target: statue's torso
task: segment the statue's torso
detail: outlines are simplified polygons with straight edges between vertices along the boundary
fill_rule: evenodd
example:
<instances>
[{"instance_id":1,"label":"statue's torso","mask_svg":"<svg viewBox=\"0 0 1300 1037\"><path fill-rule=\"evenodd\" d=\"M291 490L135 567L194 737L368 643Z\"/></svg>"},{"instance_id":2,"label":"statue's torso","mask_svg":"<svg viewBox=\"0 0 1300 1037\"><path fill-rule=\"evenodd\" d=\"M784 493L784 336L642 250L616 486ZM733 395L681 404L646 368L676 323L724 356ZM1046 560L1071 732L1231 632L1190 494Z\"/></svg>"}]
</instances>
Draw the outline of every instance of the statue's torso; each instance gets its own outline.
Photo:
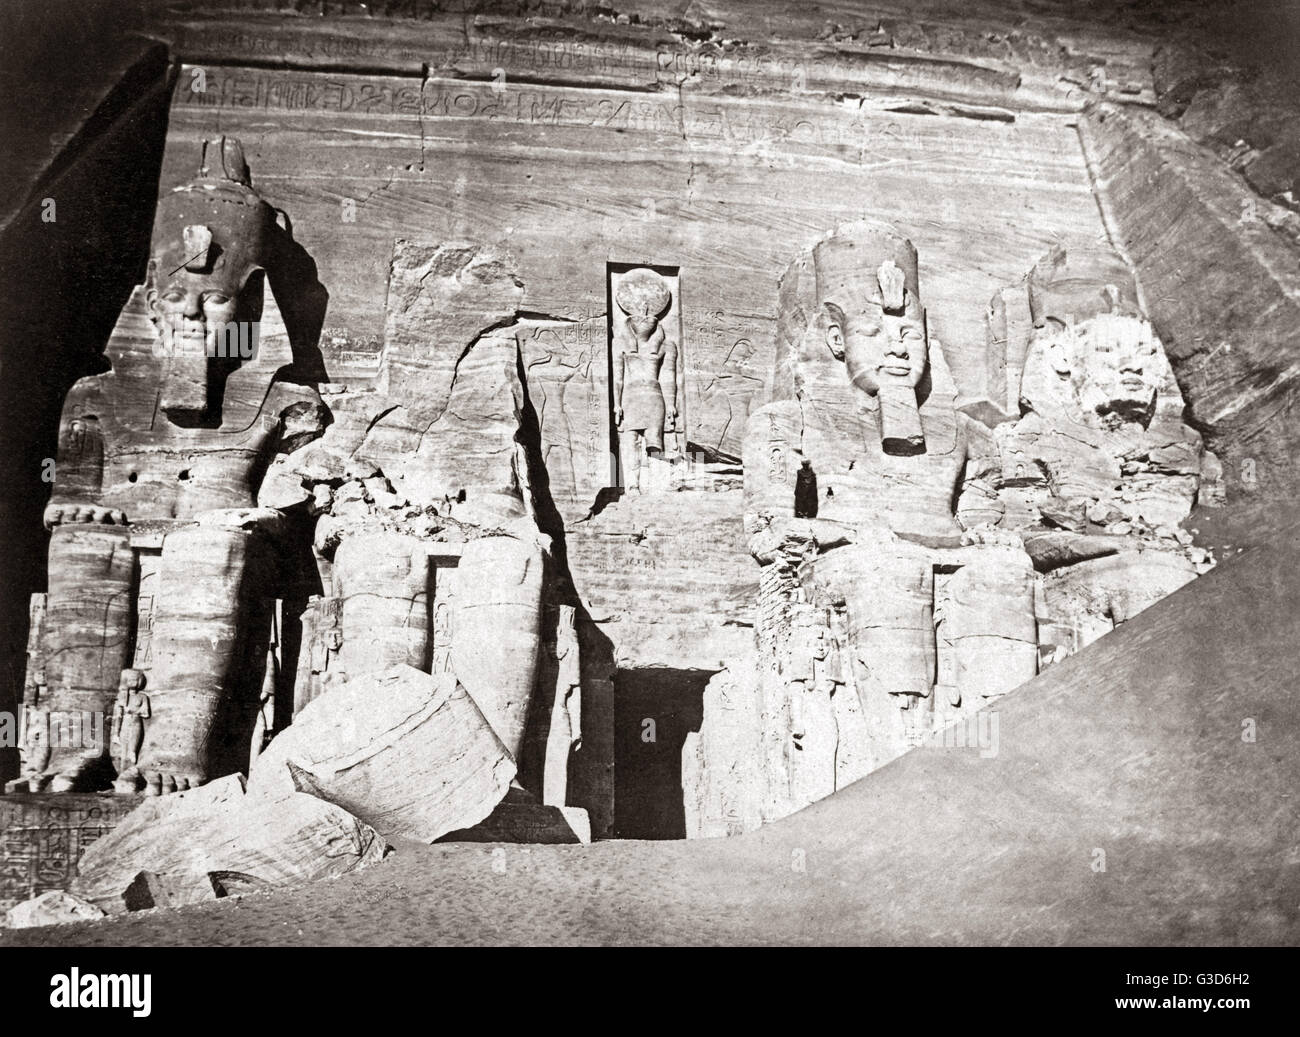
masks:
<instances>
[{"instance_id":1,"label":"statue's torso","mask_svg":"<svg viewBox=\"0 0 1300 1037\"><path fill-rule=\"evenodd\" d=\"M641 429L662 427L665 417L665 404L658 378L665 356L663 352L646 353L642 352L625 352L624 357L624 381L622 399L624 414L624 429Z\"/></svg>"},{"instance_id":2,"label":"statue's torso","mask_svg":"<svg viewBox=\"0 0 1300 1037\"><path fill-rule=\"evenodd\" d=\"M291 400L282 383L269 381L255 419L211 428L181 427L170 422L153 400L123 400L111 372L80 380L69 394L63 413L64 428L74 421L83 424L87 431L67 436L72 462L98 467L102 473L100 490L89 503L123 510L131 522L168 519L188 519L213 509L254 508L260 484L280 431L280 410ZM56 469L55 499L61 498L61 480ZM80 498L74 490L67 497Z\"/></svg>"}]
</instances>

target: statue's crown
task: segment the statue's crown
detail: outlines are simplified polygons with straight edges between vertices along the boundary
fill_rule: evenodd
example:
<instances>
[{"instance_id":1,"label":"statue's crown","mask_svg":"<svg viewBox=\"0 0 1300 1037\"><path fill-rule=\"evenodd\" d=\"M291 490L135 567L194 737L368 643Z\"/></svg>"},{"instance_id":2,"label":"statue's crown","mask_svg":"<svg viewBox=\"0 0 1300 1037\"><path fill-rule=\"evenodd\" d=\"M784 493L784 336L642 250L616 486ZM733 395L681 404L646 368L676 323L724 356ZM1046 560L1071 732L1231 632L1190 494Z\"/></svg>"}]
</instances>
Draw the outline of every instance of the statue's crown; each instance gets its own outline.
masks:
<instances>
[{"instance_id":1,"label":"statue's crown","mask_svg":"<svg viewBox=\"0 0 1300 1037\"><path fill-rule=\"evenodd\" d=\"M846 312L852 312L868 306L878 307L885 312L920 319L922 315L917 255L913 244L890 226L870 221L861 221L840 226L813 248L818 301L832 303Z\"/></svg>"},{"instance_id":2,"label":"statue's crown","mask_svg":"<svg viewBox=\"0 0 1300 1037\"><path fill-rule=\"evenodd\" d=\"M1028 279L1029 304L1034 325L1041 327L1050 319L1065 325L1083 322L1103 313L1145 318L1140 302L1134 275L1121 257L1112 250L1104 248L1066 248L1058 245L1033 267Z\"/></svg>"},{"instance_id":3,"label":"statue's crown","mask_svg":"<svg viewBox=\"0 0 1300 1037\"><path fill-rule=\"evenodd\" d=\"M275 212L252 187L250 171L239 140L224 136L205 142L199 176L165 194L160 201L155 222L153 257L157 263L157 276L164 281L182 269L198 274L210 274L232 286L237 291L253 272L265 266Z\"/></svg>"}]
</instances>

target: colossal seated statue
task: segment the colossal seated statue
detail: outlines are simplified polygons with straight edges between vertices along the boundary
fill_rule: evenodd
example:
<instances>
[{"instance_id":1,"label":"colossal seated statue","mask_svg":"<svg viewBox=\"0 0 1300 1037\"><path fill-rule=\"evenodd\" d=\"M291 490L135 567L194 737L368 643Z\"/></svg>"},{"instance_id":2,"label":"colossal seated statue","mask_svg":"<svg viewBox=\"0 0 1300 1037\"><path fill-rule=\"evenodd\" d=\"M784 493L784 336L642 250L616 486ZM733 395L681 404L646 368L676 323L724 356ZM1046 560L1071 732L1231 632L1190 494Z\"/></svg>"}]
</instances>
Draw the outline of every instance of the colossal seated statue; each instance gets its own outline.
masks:
<instances>
[{"instance_id":1,"label":"colossal seated statue","mask_svg":"<svg viewBox=\"0 0 1300 1037\"><path fill-rule=\"evenodd\" d=\"M403 664L433 674L453 673L512 757L519 761L541 660L551 544L536 522L528 459L521 441L523 393L513 332L499 330L521 296L521 284L507 260L481 245L466 243L420 246L402 242L395 249L389 298L404 300L388 310L382 377L377 384L330 384L327 391L333 422L325 435L284 460L284 473L309 496L316 519L313 548L323 593L306 604L297 672L296 711L337 684Z\"/></svg>"},{"instance_id":2,"label":"colossal seated statue","mask_svg":"<svg viewBox=\"0 0 1300 1037\"><path fill-rule=\"evenodd\" d=\"M1125 265L1110 252L1053 251L1020 286L1001 290L990 310L990 340L1005 350L989 368L989 386L1006 380L1020 409L1011 414L996 397L958 411L943 354L929 334L919 295L915 251L888 228L858 223L836 231L791 265L782 282L772 400L750 418L745 450L746 525L761 569L755 666L737 665L719 674L706 691L703 724L683 749L683 784L689 835L729 834L786 815L946 730L958 746L980 739L978 724L955 726L1050 662L1073 652L1190 580L1213 563L1180 526L1199 497L1205 456L1198 434L1183 423L1183 400Z\"/></svg>"},{"instance_id":3,"label":"colossal seated statue","mask_svg":"<svg viewBox=\"0 0 1300 1037\"><path fill-rule=\"evenodd\" d=\"M134 290L106 349L107 369L75 383L62 410L54 487L44 519L51 532L43 645L44 687L29 720L55 733L86 717L111 717L121 688L120 722L127 744L117 788L156 794L194 786L245 767L266 657L266 642L275 595L273 549L282 532L282 508L298 504L263 494L263 477L276 454L290 451L324 430L324 412L315 388L289 380L293 353L263 281L276 229L274 211L254 190L239 142L224 137L205 146L205 165L197 178L166 193L159 203L147 284ZM55 734L48 751L28 758L25 778L30 791L97 790L114 781L113 747L106 737L69 745Z\"/></svg>"},{"instance_id":4,"label":"colossal seated statue","mask_svg":"<svg viewBox=\"0 0 1300 1037\"><path fill-rule=\"evenodd\" d=\"M841 227L792 264L782 281L774 400L750 416L745 445L745 522L761 572L757 629L760 661L755 679L764 763L762 817L779 817L854 780L1036 674L1038 655L1032 565L1018 537L997 527L1003 511L996 492L1001 465L992 433L954 406L955 390L939 347L930 339L921 300L915 248L889 227L860 222ZM702 770L687 760L688 774Z\"/></svg>"},{"instance_id":5,"label":"colossal seated statue","mask_svg":"<svg viewBox=\"0 0 1300 1037\"><path fill-rule=\"evenodd\" d=\"M1009 524L1023 530L1037 569L1044 573L1045 657L1058 657L1081 647L1209 568L1211 561L1180 526L1198 500L1206 457L1200 435L1184 422L1184 402L1159 339L1142 310L1132 275L1120 258L1107 250L1055 249L1034 267L1023 286L1030 319L1017 395L1021 416L994 429L1002 457L1001 495Z\"/></svg>"}]
</instances>

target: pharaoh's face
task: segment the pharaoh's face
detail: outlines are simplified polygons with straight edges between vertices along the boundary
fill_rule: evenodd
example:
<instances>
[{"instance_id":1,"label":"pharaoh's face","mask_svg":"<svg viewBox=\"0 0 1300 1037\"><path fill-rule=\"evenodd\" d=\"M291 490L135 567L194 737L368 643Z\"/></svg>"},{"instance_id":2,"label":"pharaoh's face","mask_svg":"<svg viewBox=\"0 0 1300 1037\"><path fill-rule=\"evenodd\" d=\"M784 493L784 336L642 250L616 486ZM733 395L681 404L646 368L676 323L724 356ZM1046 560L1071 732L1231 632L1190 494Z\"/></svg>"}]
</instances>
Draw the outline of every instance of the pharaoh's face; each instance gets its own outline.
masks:
<instances>
[{"instance_id":1,"label":"pharaoh's face","mask_svg":"<svg viewBox=\"0 0 1300 1037\"><path fill-rule=\"evenodd\" d=\"M1102 315L1091 320L1086 333L1087 346L1075 373L1078 396L1085 408L1101 416L1113 415L1125 420L1147 420L1152 412L1160 386L1167 373L1166 364L1147 323L1137 318L1114 315Z\"/></svg>"},{"instance_id":2,"label":"pharaoh's face","mask_svg":"<svg viewBox=\"0 0 1300 1037\"><path fill-rule=\"evenodd\" d=\"M164 286L150 297L151 314L159 333L163 357L208 357L217 355L217 336L224 325L235 320L238 307L239 286L212 275L196 274L182 269L168 277Z\"/></svg>"},{"instance_id":3,"label":"pharaoh's face","mask_svg":"<svg viewBox=\"0 0 1300 1037\"><path fill-rule=\"evenodd\" d=\"M827 340L833 351L844 356L852 382L874 396L882 386L895 385L916 389L923 377L927 362L926 340L923 325L916 319L885 314L876 309L832 319L828 326Z\"/></svg>"},{"instance_id":4,"label":"pharaoh's face","mask_svg":"<svg viewBox=\"0 0 1300 1037\"><path fill-rule=\"evenodd\" d=\"M197 273L182 269L170 272L156 271L163 280L161 288L150 291L148 298L151 314L159 336L155 347L164 367L159 406L172 422L185 425L202 418L210 409L209 391L214 380L238 365L240 355L231 356L232 345L241 350L251 341L251 333L242 334L236 322L241 312L241 294L246 288L227 272Z\"/></svg>"},{"instance_id":5,"label":"pharaoh's face","mask_svg":"<svg viewBox=\"0 0 1300 1037\"><path fill-rule=\"evenodd\" d=\"M827 633L824 628L818 627L814 632L812 636L811 653L813 658L820 661L827 659L829 652L829 644L827 638Z\"/></svg>"},{"instance_id":6,"label":"pharaoh's face","mask_svg":"<svg viewBox=\"0 0 1300 1037\"><path fill-rule=\"evenodd\" d=\"M1036 406L1053 399L1067 408L1078 411L1083 421L1107 424L1122 421L1149 422L1160 390L1170 376L1168 365L1149 324L1135 317L1104 313L1071 328L1053 319L1037 330L1025 374L1024 394Z\"/></svg>"}]
</instances>

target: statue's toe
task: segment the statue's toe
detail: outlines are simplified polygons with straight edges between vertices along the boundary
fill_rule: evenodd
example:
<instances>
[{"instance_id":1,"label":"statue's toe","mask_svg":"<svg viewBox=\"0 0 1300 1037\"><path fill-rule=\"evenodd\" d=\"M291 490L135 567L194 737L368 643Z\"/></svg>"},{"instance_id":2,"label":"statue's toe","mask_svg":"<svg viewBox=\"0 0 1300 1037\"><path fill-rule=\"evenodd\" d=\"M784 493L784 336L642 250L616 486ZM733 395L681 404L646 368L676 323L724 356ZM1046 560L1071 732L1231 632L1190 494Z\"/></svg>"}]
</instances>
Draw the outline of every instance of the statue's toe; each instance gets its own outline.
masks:
<instances>
[{"instance_id":1,"label":"statue's toe","mask_svg":"<svg viewBox=\"0 0 1300 1037\"><path fill-rule=\"evenodd\" d=\"M114 782L114 792L118 794L133 794L138 791L141 783L141 776L137 768L129 768L121 773Z\"/></svg>"}]
</instances>

